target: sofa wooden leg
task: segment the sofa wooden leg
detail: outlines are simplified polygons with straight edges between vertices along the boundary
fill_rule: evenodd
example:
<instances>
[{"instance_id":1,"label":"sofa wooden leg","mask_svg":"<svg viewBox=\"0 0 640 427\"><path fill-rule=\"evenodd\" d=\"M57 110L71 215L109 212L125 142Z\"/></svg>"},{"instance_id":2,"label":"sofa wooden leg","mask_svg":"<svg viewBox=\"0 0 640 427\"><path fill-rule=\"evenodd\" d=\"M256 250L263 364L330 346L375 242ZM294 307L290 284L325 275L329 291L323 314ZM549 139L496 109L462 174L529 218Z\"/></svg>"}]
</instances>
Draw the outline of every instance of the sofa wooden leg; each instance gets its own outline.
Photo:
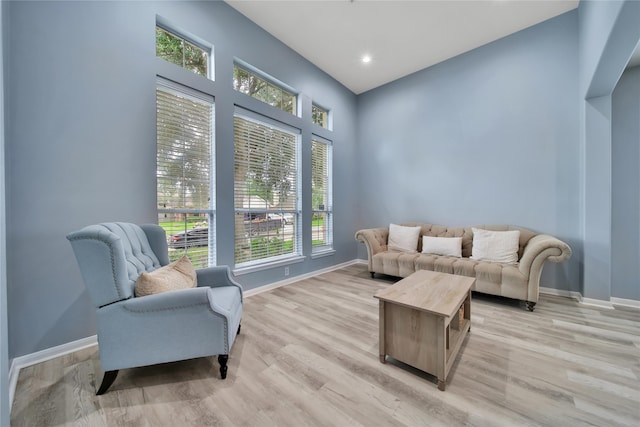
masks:
<instances>
[{"instance_id":1,"label":"sofa wooden leg","mask_svg":"<svg viewBox=\"0 0 640 427\"><path fill-rule=\"evenodd\" d=\"M221 377L222 379L226 379L228 366L227 368L228 356L229 355L219 355L218 357L218 361L220 365L220 371Z\"/></svg>"},{"instance_id":2,"label":"sofa wooden leg","mask_svg":"<svg viewBox=\"0 0 640 427\"><path fill-rule=\"evenodd\" d=\"M531 312L534 311L534 308L536 304L536 302L534 302L526 301L526 306L527 310Z\"/></svg>"},{"instance_id":3,"label":"sofa wooden leg","mask_svg":"<svg viewBox=\"0 0 640 427\"><path fill-rule=\"evenodd\" d=\"M102 383L101 384L96 394L96 395L100 395L104 394L111 385L112 385L116 378L118 373L118 369L113 371L109 371L105 372Z\"/></svg>"},{"instance_id":4,"label":"sofa wooden leg","mask_svg":"<svg viewBox=\"0 0 640 427\"><path fill-rule=\"evenodd\" d=\"M375 272L370 272L372 280L374 278Z\"/></svg>"}]
</instances>

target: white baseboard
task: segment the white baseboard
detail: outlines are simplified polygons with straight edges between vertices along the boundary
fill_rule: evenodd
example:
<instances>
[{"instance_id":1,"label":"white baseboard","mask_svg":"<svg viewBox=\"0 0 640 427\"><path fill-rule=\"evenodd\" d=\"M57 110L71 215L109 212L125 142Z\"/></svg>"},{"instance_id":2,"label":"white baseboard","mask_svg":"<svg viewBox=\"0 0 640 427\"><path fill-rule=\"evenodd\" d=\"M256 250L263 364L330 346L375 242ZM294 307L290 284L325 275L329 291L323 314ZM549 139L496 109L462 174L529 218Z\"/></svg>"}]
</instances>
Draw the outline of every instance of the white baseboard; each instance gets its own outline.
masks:
<instances>
[{"instance_id":1,"label":"white baseboard","mask_svg":"<svg viewBox=\"0 0 640 427\"><path fill-rule=\"evenodd\" d=\"M14 358L9 371L9 407L11 409L20 370L23 368L71 353L77 351L96 345L97 345L97 336L95 335L89 337L74 341L33 353Z\"/></svg>"},{"instance_id":2,"label":"white baseboard","mask_svg":"<svg viewBox=\"0 0 640 427\"><path fill-rule=\"evenodd\" d=\"M361 260L356 260L358 259L329 267L293 277L267 285L248 290L243 293L243 297L249 297L297 282L298 281L310 278L329 272L355 264L359 264Z\"/></svg>"},{"instance_id":3,"label":"white baseboard","mask_svg":"<svg viewBox=\"0 0 640 427\"><path fill-rule=\"evenodd\" d=\"M640 309L640 301L636 300L624 299L623 298L611 297L610 300L613 305L628 307L639 309Z\"/></svg>"},{"instance_id":4,"label":"white baseboard","mask_svg":"<svg viewBox=\"0 0 640 427\"><path fill-rule=\"evenodd\" d=\"M584 298L580 292L561 290L548 287L540 287L539 291L541 294L545 294L566 297L572 298L585 305L593 306L602 308L613 309L617 306L629 307L630 308L640 309L640 301L613 297L608 300L603 300L587 298Z\"/></svg>"},{"instance_id":5,"label":"white baseboard","mask_svg":"<svg viewBox=\"0 0 640 427\"><path fill-rule=\"evenodd\" d=\"M580 301L582 300L582 295L578 292L573 291L563 290L547 287L539 287L539 293L544 294L564 297L571 298Z\"/></svg>"},{"instance_id":6,"label":"white baseboard","mask_svg":"<svg viewBox=\"0 0 640 427\"><path fill-rule=\"evenodd\" d=\"M581 298L580 302L585 305L595 306L596 307L610 309L614 309L614 307L611 301L595 299L587 298L582 297L584 298Z\"/></svg>"}]
</instances>

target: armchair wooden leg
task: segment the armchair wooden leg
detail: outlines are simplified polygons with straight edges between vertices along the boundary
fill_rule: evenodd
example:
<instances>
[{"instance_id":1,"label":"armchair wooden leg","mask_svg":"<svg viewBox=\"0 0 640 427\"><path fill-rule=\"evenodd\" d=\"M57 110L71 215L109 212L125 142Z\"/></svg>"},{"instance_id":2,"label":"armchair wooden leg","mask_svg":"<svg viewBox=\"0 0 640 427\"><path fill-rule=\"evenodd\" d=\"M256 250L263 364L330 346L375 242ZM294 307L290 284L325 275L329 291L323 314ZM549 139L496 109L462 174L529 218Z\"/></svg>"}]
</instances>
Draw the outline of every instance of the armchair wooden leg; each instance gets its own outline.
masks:
<instances>
[{"instance_id":1,"label":"armchair wooden leg","mask_svg":"<svg viewBox=\"0 0 640 427\"><path fill-rule=\"evenodd\" d=\"M220 365L220 371L221 377L222 379L226 379L227 373L227 369L228 355L219 355L218 357L218 361Z\"/></svg>"},{"instance_id":2,"label":"armchair wooden leg","mask_svg":"<svg viewBox=\"0 0 640 427\"><path fill-rule=\"evenodd\" d=\"M239 324L237 332L237 335L239 335L241 330L241 324Z\"/></svg>"},{"instance_id":3,"label":"armchair wooden leg","mask_svg":"<svg viewBox=\"0 0 640 427\"><path fill-rule=\"evenodd\" d=\"M536 302L534 302L526 301L526 306L527 310L531 312L534 311L534 308L536 304Z\"/></svg>"},{"instance_id":4,"label":"armchair wooden leg","mask_svg":"<svg viewBox=\"0 0 640 427\"><path fill-rule=\"evenodd\" d=\"M96 395L100 395L104 394L111 385L112 385L116 378L118 373L118 369L113 371L109 371L105 372L102 383L101 384L98 391L97 391Z\"/></svg>"},{"instance_id":5,"label":"armchair wooden leg","mask_svg":"<svg viewBox=\"0 0 640 427\"><path fill-rule=\"evenodd\" d=\"M375 272L370 272L371 277L373 280L375 273Z\"/></svg>"}]
</instances>

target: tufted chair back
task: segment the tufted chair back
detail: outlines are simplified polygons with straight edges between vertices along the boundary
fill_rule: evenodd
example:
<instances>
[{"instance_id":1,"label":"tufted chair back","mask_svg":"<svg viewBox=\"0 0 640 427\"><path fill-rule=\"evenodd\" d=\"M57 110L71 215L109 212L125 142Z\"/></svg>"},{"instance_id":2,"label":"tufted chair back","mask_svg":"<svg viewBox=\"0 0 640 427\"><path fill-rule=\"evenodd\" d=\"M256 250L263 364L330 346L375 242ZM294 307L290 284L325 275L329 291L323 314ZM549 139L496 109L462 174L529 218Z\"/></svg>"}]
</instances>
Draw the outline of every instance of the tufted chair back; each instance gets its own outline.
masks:
<instances>
[{"instance_id":1,"label":"tufted chair back","mask_svg":"<svg viewBox=\"0 0 640 427\"><path fill-rule=\"evenodd\" d=\"M142 272L149 272L169 263L166 238L163 232L158 232L158 226L148 226L125 223L104 223L102 224L89 226L67 235L79 264L82 275L92 302L96 307L100 307L133 297L135 281Z\"/></svg>"}]
</instances>

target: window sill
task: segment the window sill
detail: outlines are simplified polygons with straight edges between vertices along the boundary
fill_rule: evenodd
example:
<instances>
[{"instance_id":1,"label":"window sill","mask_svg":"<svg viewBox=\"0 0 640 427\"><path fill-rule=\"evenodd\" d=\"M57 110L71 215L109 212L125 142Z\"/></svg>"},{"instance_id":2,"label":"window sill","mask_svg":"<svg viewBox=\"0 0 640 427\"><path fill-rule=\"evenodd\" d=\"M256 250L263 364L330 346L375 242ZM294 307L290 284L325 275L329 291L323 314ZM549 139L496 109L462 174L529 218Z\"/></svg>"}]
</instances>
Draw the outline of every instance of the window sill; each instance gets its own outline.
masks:
<instances>
[{"instance_id":1,"label":"window sill","mask_svg":"<svg viewBox=\"0 0 640 427\"><path fill-rule=\"evenodd\" d=\"M315 259L319 258L333 255L336 251L333 249L327 249L325 250L319 251L311 254L311 259Z\"/></svg>"},{"instance_id":2,"label":"window sill","mask_svg":"<svg viewBox=\"0 0 640 427\"><path fill-rule=\"evenodd\" d=\"M284 259L242 267L237 268L232 271L234 276L239 276L259 271L273 268L285 265L293 264L303 262L306 257L304 256L293 256Z\"/></svg>"}]
</instances>

